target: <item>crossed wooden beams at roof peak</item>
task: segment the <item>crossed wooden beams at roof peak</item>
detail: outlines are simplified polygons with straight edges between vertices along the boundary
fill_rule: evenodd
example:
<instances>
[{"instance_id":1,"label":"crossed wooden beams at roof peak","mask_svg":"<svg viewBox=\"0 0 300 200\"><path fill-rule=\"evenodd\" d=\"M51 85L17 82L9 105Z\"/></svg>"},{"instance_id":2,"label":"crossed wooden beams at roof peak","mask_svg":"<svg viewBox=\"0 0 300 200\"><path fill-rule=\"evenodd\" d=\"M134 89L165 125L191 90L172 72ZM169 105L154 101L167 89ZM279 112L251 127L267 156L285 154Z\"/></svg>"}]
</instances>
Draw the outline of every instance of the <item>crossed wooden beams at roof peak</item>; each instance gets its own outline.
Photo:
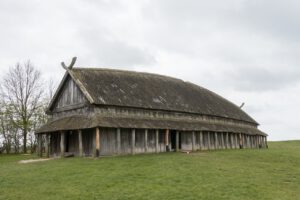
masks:
<instances>
[{"instance_id":1,"label":"crossed wooden beams at roof peak","mask_svg":"<svg viewBox=\"0 0 300 200\"><path fill-rule=\"evenodd\" d=\"M64 62L61 62L62 67L66 70L67 70L67 71L72 69L77 59L77 57L73 57L71 62L69 66L66 66Z\"/></svg>"}]
</instances>

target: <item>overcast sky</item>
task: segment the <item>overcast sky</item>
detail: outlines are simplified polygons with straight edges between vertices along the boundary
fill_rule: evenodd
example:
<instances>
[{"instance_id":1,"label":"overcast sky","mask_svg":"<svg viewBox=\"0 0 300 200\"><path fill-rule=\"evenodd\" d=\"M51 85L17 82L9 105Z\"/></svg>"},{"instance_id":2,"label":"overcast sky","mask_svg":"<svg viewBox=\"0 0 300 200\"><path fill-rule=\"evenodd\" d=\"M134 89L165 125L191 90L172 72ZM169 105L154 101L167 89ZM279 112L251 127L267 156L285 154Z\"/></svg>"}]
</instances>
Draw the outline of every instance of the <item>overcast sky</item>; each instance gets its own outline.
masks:
<instances>
[{"instance_id":1,"label":"overcast sky","mask_svg":"<svg viewBox=\"0 0 300 200\"><path fill-rule=\"evenodd\" d=\"M124 69L157 73L172 76L201 85L221 95L238 105L245 102L243 109L260 123L260 129L269 134L269 140L277 140L300 139L300 43L300 1L287 0L283 1L273 0L212 0L208 1L196 0L94 0L51 0L47 1L35 0L0 0L0 64L1 76L12 66L17 62L23 62L29 59L41 70L46 80L51 77L58 83L65 72L60 65L61 60L69 63L73 56L78 56L78 61L74 67L100 67Z\"/></svg>"}]
</instances>

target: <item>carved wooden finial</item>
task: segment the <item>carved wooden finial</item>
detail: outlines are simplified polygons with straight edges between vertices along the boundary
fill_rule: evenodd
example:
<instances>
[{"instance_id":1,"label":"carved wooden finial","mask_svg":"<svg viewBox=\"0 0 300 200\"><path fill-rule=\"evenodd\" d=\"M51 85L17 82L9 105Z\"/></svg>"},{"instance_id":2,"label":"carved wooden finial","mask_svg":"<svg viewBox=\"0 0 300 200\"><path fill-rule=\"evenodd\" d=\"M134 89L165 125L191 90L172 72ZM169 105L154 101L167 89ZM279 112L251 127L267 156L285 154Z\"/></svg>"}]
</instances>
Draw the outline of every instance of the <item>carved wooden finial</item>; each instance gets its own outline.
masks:
<instances>
[{"instance_id":1,"label":"carved wooden finial","mask_svg":"<svg viewBox=\"0 0 300 200\"><path fill-rule=\"evenodd\" d=\"M243 106L246 104L244 102L238 107L243 108Z\"/></svg>"},{"instance_id":2,"label":"carved wooden finial","mask_svg":"<svg viewBox=\"0 0 300 200\"><path fill-rule=\"evenodd\" d=\"M77 57L73 57L71 62L69 66L67 67L64 62L61 62L62 67L66 70L71 70L73 67L77 59Z\"/></svg>"}]
</instances>

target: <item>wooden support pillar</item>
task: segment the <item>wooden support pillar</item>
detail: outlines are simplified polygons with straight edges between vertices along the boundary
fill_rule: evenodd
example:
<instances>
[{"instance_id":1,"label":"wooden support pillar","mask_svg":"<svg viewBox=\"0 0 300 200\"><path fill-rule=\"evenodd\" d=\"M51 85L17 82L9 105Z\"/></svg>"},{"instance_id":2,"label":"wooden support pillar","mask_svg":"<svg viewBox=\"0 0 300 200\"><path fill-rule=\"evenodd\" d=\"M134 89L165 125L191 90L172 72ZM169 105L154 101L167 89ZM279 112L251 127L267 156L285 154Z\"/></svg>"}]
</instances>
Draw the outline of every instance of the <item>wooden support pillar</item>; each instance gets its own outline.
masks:
<instances>
[{"instance_id":1,"label":"wooden support pillar","mask_svg":"<svg viewBox=\"0 0 300 200\"><path fill-rule=\"evenodd\" d=\"M229 147L229 133L227 131L226 136L226 149L230 148Z\"/></svg>"},{"instance_id":2,"label":"wooden support pillar","mask_svg":"<svg viewBox=\"0 0 300 200\"><path fill-rule=\"evenodd\" d=\"M96 127L95 132L95 143L94 141L95 145L94 146L93 157L99 157L100 155L100 147L101 149L100 144L100 128L98 127Z\"/></svg>"},{"instance_id":3,"label":"wooden support pillar","mask_svg":"<svg viewBox=\"0 0 300 200\"><path fill-rule=\"evenodd\" d=\"M240 148L238 147L239 145L238 138L238 134L236 133L234 133L234 137L235 149Z\"/></svg>"},{"instance_id":4,"label":"wooden support pillar","mask_svg":"<svg viewBox=\"0 0 300 200\"><path fill-rule=\"evenodd\" d=\"M134 154L135 154L135 129L132 129L131 134L131 153Z\"/></svg>"},{"instance_id":5,"label":"wooden support pillar","mask_svg":"<svg viewBox=\"0 0 300 200\"><path fill-rule=\"evenodd\" d=\"M155 152L158 153L159 153L159 130L157 129L155 133Z\"/></svg>"},{"instance_id":6,"label":"wooden support pillar","mask_svg":"<svg viewBox=\"0 0 300 200\"><path fill-rule=\"evenodd\" d=\"M264 135L265 139L265 148L268 148L267 139L266 135L265 137Z\"/></svg>"},{"instance_id":7,"label":"wooden support pillar","mask_svg":"<svg viewBox=\"0 0 300 200\"><path fill-rule=\"evenodd\" d=\"M221 135L221 139L222 147L220 148L224 149L225 148L224 141L224 133L222 131Z\"/></svg>"},{"instance_id":8,"label":"wooden support pillar","mask_svg":"<svg viewBox=\"0 0 300 200\"><path fill-rule=\"evenodd\" d=\"M259 148L262 148L262 143L261 136L258 136L259 142Z\"/></svg>"},{"instance_id":9,"label":"wooden support pillar","mask_svg":"<svg viewBox=\"0 0 300 200\"><path fill-rule=\"evenodd\" d=\"M117 128L117 154L121 154L121 129L119 128Z\"/></svg>"},{"instance_id":10,"label":"wooden support pillar","mask_svg":"<svg viewBox=\"0 0 300 200\"><path fill-rule=\"evenodd\" d=\"M179 151L179 131L176 131L176 151Z\"/></svg>"},{"instance_id":11,"label":"wooden support pillar","mask_svg":"<svg viewBox=\"0 0 300 200\"><path fill-rule=\"evenodd\" d=\"M45 136L45 154L46 158L49 158L49 153L50 155L49 150L49 136L51 136L47 133Z\"/></svg>"},{"instance_id":12,"label":"wooden support pillar","mask_svg":"<svg viewBox=\"0 0 300 200\"><path fill-rule=\"evenodd\" d=\"M199 147L201 151L203 148L203 132L201 131L199 132L200 136L199 134L199 141L200 139L199 143Z\"/></svg>"},{"instance_id":13,"label":"wooden support pillar","mask_svg":"<svg viewBox=\"0 0 300 200\"><path fill-rule=\"evenodd\" d=\"M211 148L211 132L208 132L208 150L212 149Z\"/></svg>"},{"instance_id":14,"label":"wooden support pillar","mask_svg":"<svg viewBox=\"0 0 300 200\"><path fill-rule=\"evenodd\" d=\"M60 137L61 135L60 142L60 151L61 149L60 156L63 157L64 157L65 149L65 132L61 131Z\"/></svg>"},{"instance_id":15,"label":"wooden support pillar","mask_svg":"<svg viewBox=\"0 0 300 200\"><path fill-rule=\"evenodd\" d=\"M165 140L166 152L169 152L170 151L169 142L169 129L166 129L165 134Z\"/></svg>"},{"instance_id":16,"label":"wooden support pillar","mask_svg":"<svg viewBox=\"0 0 300 200\"><path fill-rule=\"evenodd\" d=\"M83 157L83 148L82 135L82 131L80 130L78 130L78 140L79 144L78 142L79 146L79 157Z\"/></svg>"},{"instance_id":17,"label":"wooden support pillar","mask_svg":"<svg viewBox=\"0 0 300 200\"><path fill-rule=\"evenodd\" d=\"M144 143L145 147L144 145L145 150L143 151L148 152L148 129L145 129L144 135L145 133L144 138Z\"/></svg>"},{"instance_id":18,"label":"wooden support pillar","mask_svg":"<svg viewBox=\"0 0 300 200\"><path fill-rule=\"evenodd\" d=\"M37 134L37 141L38 145L37 150L37 155L40 157L42 157L42 134Z\"/></svg>"},{"instance_id":19,"label":"wooden support pillar","mask_svg":"<svg viewBox=\"0 0 300 200\"><path fill-rule=\"evenodd\" d=\"M242 149L243 148L242 139L242 133L240 133L239 136L239 148Z\"/></svg>"},{"instance_id":20,"label":"wooden support pillar","mask_svg":"<svg viewBox=\"0 0 300 200\"><path fill-rule=\"evenodd\" d=\"M196 151L195 137L195 133L196 132L192 131L192 151Z\"/></svg>"},{"instance_id":21,"label":"wooden support pillar","mask_svg":"<svg viewBox=\"0 0 300 200\"><path fill-rule=\"evenodd\" d=\"M230 133L231 147L232 150L234 147L233 134L234 133Z\"/></svg>"},{"instance_id":22,"label":"wooden support pillar","mask_svg":"<svg viewBox=\"0 0 300 200\"><path fill-rule=\"evenodd\" d=\"M214 144L215 149L218 149L218 135L216 131L214 135L215 135L215 146Z\"/></svg>"}]
</instances>

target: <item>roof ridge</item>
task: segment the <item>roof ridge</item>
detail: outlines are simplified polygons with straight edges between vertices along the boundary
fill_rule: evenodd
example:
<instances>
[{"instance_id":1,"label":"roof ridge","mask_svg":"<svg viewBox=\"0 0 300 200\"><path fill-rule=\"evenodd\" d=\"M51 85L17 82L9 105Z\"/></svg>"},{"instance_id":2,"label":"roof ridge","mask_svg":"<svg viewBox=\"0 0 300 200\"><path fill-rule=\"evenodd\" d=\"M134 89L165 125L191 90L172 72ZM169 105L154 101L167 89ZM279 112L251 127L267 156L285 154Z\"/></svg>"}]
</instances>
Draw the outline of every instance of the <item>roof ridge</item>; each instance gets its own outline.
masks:
<instances>
[{"instance_id":1,"label":"roof ridge","mask_svg":"<svg viewBox=\"0 0 300 200\"><path fill-rule=\"evenodd\" d=\"M184 82L188 82L178 78L167 75L160 74L151 72L138 71L132 70L119 69L109 68L105 68L99 67L101 68L93 67L76 67L69 71L84 70L95 70L100 71L117 72L121 72L137 74L144 75L154 76L163 77L175 80L178 80Z\"/></svg>"}]
</instances>

